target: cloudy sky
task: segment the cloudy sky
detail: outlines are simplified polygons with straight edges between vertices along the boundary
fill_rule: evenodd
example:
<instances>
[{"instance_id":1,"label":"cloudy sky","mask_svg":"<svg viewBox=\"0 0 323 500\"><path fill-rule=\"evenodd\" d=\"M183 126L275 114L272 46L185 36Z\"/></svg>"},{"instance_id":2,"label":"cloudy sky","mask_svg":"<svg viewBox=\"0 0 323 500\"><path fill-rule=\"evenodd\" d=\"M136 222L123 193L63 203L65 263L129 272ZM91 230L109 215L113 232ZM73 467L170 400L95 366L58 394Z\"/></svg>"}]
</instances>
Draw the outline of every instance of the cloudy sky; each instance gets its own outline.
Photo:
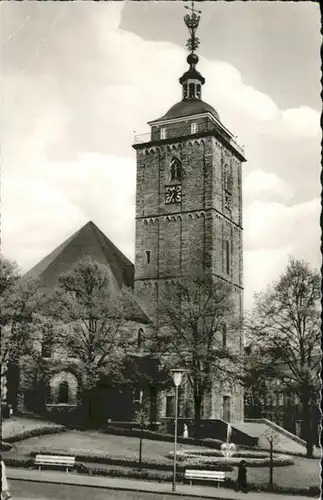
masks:
<instances>
[{"instance_id":1,"label":"cloudy sky","mask_svg":"<svg viewBox=\"0 0 323 500\"><path fill-rule=\"evenodd\" d=\"M146 122L165 113L170 106L182 98L178 79L186 69L184 45L187 35L183 21L184 3L179 1L139 2L49 2L1 2L2 108L2 181L1 226L2 252L27 270L86 222L92 220L132 260L134 253L135 153L132 148L133 132L142 133L149 131ZM320 162L320 18L318 5L311 2L218 2L199 3L203 12L199 29L200 47L199 69L206 78L202 98L217 109L223 122L245 146L248 162L243 165L244 198L245 306L250 307L253 292L261 289L282 273L290 255L308 260L313 266L319 266Z\"/></svg>"}]
</instances>

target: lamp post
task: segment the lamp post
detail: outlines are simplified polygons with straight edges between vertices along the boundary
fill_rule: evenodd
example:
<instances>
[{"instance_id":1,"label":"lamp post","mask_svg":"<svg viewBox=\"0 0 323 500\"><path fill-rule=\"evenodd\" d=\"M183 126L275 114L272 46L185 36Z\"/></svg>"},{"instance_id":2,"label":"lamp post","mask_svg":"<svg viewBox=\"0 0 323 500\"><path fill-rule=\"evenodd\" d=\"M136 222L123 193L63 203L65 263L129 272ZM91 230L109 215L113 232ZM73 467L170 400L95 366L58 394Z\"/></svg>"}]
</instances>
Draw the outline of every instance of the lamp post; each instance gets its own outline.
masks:
<instances>
[{"instance_id":1,"label":"lamp post","mask_svg":"<svg viewBox=\"0 0 323 500\"><path fill-rule=\"evenodd\" d=\"M173 380L175 387L175 418L174 441L174 446L173 469L173 480L172 491L175 492L176 490L176 458L177 436L178 413L178 389L181 383L183 374L185 370L181 369L174 369L172 370L171 371L173 376Z\"/></svg>"},{"instance_id":2,"label":"lamp post","mask_svg":"<svg viewBox=\"0 0 323 500\"><path fill-rule=\"evenodd\" d=\"M140 406L139 413L140 433L139 452L139 469L141 469L142 463L142 447L143 433L144 419L143 400L143 392L141 389L140 392L139 400Z\"/></svg>"}]
</instances>

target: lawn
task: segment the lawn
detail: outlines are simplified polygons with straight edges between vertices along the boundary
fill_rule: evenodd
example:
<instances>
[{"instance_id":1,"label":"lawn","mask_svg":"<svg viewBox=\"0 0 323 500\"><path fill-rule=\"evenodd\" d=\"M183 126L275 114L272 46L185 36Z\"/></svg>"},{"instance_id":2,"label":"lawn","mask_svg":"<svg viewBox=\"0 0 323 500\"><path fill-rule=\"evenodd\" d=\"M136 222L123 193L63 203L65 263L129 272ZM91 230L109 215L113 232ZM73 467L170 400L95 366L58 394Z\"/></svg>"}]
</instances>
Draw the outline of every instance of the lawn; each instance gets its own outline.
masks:
<instances>
[{"instance_id":1,"label":"lawn","mask_svg":"<svg viewBox=\"0 0 323 500\"><path fill-rule=\"evenodd\" d=\"M139 438L119 436L106 434L94 431L71 431L59 434L35 437L16 443L15 448L20 455L25 455L37 449L43 448L57 450L67 450L72 453L77 454L85 454L89 452L100 454L101 453L116 457L121 457L138 458ZM174 447L171 442L158 441L145 439L143 441L143 458L159 459L162 460L167 453ZM193 445L178 445L180 449L191 449ZM194 447L194 449L206 450L208 448L198 447ZM166 459L170 463L169 459Z\"/></svg>"},{"instance_id":2,"label":"lawn","mask_svg":"<svg viewBox=\"0 0 323 500\"><path fill-rule=\"evenodd\" d=\"M30 431L36 429L41 429L57 427L59 430L62 426L44 420L32 419L20 417L12 417L9 419L5 419L2 423L2 440L5 441L9 438L18 435L22 434L23 432Z\"/></svg>"},{"instance_id":3,"label":"lawn","mask_svg":"<svg viewBox=\"0 0 323 500\"><path fill-rule=\"evenodd\" d=\"M61 434L48 435L30 438L15 444L15 448L18 455L28 455L33 451L43 448L64 451L76 454L85 454L90 451L99 455L101 453L116 457L138 458L139 438L126 437L106 434L93 431L69 431ZM274 483L281 486L288 487L305 488L320 484L320 459L308 459L300 457L293 457L294 462L293 466L276 467L274 470ZM164 457L172 448L172 443L168 442L156 441L145 439L143 441L143 459L156 459L161 462L171 462ZM269 476L269 468L254 468L248 467L248 481L257 484L263 484L268 482ZM237 474L237 470L227 473L229 477L235 479ZM182 445L182 449L190 449L193 445ZM196 449L207 449L200 447L193 447Z\"/></svg>"},{"instance_id":4,"label":"lawn","mask_svg":"<svg viewBox=\"0 0 323 500\"><path fill-rule=\"evenodd\" d=\"M321 486L320 475L320 459L309 459L301 457L293 457L294 465L274 468L273 479L274 483L280 486L295 488L308 488L312 486ZM257 484L263 484L269 482L269 468L247 468L247 475L248 481ZM227 473L228 477L236 478L237 474L236 471L231 473Z\"/></svg>"}]
</instances>

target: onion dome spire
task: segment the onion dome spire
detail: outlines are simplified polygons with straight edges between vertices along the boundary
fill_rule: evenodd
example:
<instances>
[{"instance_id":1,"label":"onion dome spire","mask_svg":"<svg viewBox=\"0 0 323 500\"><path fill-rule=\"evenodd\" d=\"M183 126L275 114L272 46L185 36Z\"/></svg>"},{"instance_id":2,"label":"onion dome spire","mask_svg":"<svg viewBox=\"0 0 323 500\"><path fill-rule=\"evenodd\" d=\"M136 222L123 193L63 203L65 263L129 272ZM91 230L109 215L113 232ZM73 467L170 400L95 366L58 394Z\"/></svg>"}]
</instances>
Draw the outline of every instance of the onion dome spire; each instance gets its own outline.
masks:
<instances>
[{"instance_id":1,"label":"onion dome spire","mask_svg":"<svg viewBox=\"0 0 323 500\"><path fill-rule=\"evenodd\" d=\"M186 6L184 7L192 12L184 16L184 21L189 31L190 35L186 43L186 47L190 53L187 58L187 61L190 66L189 70L183 74L179 81L181 83L183 91L183 99L201 99L201 87L205 82L204 78L196 69L196 64L198 63L199 59L195 51L198 47L200 42L198 37L196 37L196 32L201 17L196 14L202 12L194 9L194 1L192 1L192 7Z\"/></svg>"}]
</instances>

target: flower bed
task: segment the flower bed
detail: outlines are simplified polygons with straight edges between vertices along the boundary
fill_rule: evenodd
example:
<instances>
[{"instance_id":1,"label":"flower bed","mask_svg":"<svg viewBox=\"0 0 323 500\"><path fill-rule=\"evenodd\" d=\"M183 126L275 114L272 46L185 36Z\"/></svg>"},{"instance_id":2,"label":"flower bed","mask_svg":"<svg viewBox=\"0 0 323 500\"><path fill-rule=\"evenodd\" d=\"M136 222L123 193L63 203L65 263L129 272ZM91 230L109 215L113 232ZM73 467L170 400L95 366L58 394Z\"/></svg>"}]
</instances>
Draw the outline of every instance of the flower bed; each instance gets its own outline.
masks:
<instances>
[{"instance_id":1,"label":"flower bed","mask_svg":"<svg viewBox=\"0 0 323 500\"><path fill-rule=\"evenodd\" d=\"M261 452L246 452L242 451L234 452L233 456L227 457L222 456L215 450L207 451L185 450L187 451L177 451L176 455L178 461L192 466L199 465L212 466L217 467L225 465L232 466L238 466L242 458L245 460L247 467L266 467L270 465L270 458L269 453ZM272 463L275 467L293 465L294 461L291 457L284 455L276 455L274 454ZM172 459L174 455L172 451L165 456Z\"/></svg>"}]
</instances>

